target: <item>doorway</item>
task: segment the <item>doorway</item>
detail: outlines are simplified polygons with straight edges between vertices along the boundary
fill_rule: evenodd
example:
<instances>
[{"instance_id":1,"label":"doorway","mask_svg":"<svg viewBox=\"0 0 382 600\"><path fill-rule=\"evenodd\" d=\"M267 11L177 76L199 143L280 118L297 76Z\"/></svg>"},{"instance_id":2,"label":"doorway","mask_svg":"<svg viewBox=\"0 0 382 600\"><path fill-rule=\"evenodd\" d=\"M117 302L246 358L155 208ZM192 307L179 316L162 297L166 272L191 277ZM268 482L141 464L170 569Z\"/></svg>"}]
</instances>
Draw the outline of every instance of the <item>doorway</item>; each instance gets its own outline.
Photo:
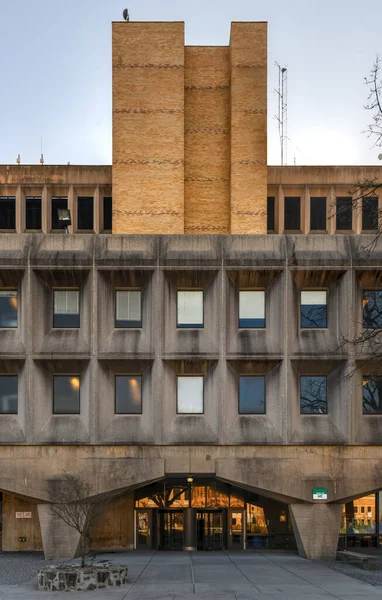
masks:
<instances>
[{"instance_id":1,"label":"doorway","mask_svg":"<svg viewBox=\"0 0 382 600\"><path fill-rule=\"evenodd\" d=\"M223 550L223 511L197 511L196 518L197 550L214 551Z\"/></svg>"},{"instance_id":2,"label":"doorway","mask_svg":"<svg viewBox=\"0 0 382 600\"><path fill-rule=\"evenodd\" d=\"M158 517L158 550L183 550L183 511L159 511Z\"/></svg>"},{"instance_id":3,"label":"doorway","mask_svg":"<svg viewBox=\"0 0 382 600\"><path fill-rule=\"evenodd\" d=\"M244 550L245 530L245 514L244 510L236 509L230 509L228 513L228 545L229 549L236 550Z\"/></svg>"},{"instance_id":4,"label":"doorway","mask_svg":"<svg viewBox=\"0 0 382 600\"><path fill-rule=\"evenodd\" d=\"M138 510L136 514L136 548L142 550L150 550L152 546L152 536L151 532L152 528L151 526L152 514L150 510Z\"/></svg>"}]
</instances>

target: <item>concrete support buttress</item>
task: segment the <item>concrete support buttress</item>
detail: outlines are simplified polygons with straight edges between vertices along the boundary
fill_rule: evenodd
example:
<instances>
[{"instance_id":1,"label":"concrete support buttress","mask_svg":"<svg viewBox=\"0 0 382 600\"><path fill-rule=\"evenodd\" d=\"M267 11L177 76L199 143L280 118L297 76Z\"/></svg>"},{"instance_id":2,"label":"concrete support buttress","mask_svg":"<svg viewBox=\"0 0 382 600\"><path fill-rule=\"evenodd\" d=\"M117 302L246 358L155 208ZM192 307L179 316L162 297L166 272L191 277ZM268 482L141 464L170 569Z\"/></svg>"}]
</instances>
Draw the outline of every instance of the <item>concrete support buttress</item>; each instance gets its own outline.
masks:
<instances>
[{"instance_id":1,"label":"concrete support buttress","mask_svg":"<svg viewBox=\"0 0 382 600\"><path fill-rule=\"evenodd\" d=\"M299 555L310 560L329 559L334 559L336 555L340 528L342 504L313 504L303 503L289 505L294 531L298 548Z\"/></svg>"},{"instance_id":2,"label":"concrete support buttress","mask_svg":"<svg viewBox=\"0 0 382 600\"><path fill-rule=\"evenodd\" d=\"M38 504L38 511L42 540L45 557L46 560L61 559L72 559L76 552L80 537L77 531L70 527L63 521L52 514L50 504Z\"/></svg>"}]
</instances>

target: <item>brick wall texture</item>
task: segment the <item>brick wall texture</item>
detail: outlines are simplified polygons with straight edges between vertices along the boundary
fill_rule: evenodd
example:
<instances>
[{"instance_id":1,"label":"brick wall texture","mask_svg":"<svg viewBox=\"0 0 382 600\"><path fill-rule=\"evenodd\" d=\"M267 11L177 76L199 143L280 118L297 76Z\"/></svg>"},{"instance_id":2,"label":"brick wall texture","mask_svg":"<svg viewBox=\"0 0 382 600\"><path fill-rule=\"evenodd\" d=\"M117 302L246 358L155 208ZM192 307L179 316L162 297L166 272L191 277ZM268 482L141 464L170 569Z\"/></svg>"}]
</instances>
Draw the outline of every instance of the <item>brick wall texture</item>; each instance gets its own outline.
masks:
<instances>
[{"instance_id":1,"label":"brick wall texture","mask_svg":"<svg viewBox=\"0 0 382 600\"><path fill-rule=\"evenodd\" d=\"M208 233L266 233L267 160L267 23L232 23L230 47L184 47L184 23L133 23L113 23L113 233L203 234Z\"/></svg>"}]
</instances>

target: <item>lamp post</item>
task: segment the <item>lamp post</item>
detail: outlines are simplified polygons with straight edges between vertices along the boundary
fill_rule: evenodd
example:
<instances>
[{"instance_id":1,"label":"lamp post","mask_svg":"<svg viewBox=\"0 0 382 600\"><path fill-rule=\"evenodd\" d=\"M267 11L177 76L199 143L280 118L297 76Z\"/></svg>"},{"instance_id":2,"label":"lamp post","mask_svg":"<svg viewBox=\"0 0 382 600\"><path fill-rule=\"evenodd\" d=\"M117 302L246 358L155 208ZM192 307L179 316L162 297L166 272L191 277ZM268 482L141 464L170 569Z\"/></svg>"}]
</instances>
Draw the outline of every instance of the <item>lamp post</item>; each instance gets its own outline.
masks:
<instances>
[{"instance_id":1,"label":"lamp post","mask_svg":"<svg viewBox=\"0 0 382 600\"><path fill-rule=\"evenodd\" d=\"M187 476L188 492L188 507L184 511L184 550L191 551L196 551L196 521L194 511L191 505L192 503L192 485L194 480L192 476Z\"/></svg>"}]
</instances>

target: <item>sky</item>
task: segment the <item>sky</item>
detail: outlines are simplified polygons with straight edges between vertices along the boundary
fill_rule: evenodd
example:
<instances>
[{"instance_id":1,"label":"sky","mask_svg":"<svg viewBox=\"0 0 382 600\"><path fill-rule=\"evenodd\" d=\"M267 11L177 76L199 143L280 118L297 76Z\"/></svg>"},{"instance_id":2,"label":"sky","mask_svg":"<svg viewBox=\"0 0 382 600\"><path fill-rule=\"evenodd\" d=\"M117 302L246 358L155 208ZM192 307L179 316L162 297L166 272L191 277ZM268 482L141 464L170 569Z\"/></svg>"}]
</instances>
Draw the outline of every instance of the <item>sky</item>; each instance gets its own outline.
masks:
<instances>
[{"instance_id":1,"label":"sky","mask_svg":"<svg viewBox=\"0 0 382 600\"><path fill-rule=\"evenodd\" d=\"M42 145L46 164L111 164L112 147L111 130L111 22L122 20L122 10L128 6L131 21L185 21L186 45L229 45L230 21L268 21L268 164L280 165L280 146L276 119L278 74L275 61L288 68L288 164L307 165L382 165L378 159L381 149L371 147L373 143L363 132L371 120L369 113L363 109L368 93L363 80L372 67L377 53L382 53L382 1L377 0L274 0L0 0L1 45L0 52L0 164L14 164L19 153L23 164L38 164Z\"/></svg>"}]
</instances>

